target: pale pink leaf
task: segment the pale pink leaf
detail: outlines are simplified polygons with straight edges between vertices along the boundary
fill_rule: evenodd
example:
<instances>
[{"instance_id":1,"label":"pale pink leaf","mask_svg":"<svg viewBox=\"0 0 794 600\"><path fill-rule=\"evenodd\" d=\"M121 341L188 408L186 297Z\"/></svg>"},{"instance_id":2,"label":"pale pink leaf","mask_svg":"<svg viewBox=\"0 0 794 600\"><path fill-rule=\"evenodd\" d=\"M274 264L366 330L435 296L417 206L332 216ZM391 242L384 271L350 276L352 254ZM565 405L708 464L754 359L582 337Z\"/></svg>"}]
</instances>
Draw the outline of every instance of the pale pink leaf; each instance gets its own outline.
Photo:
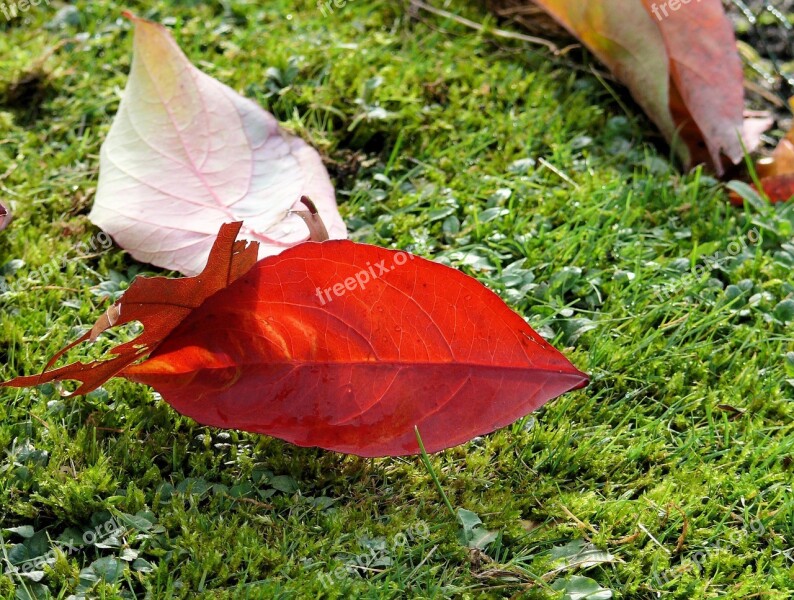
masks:
<instances>
[{"instance_id":1,"label":"pale pink leaf","mask_svg":"<svg viewBox=\"0 0 794 600\"><path fill-rule=\"evenodd\" d=\"M271 114L193 66L164 27L129 15L135 24L134 53L129 79L115 120L101 150L99 185L90 218L136 259L193 276L202 270L221 223L244 221L240 237L259 242L260 258L273 255L309 238L309 229L294 210L302 209L300 198L307 195L314 201L332 239L346 238L346 229L337 209L333 187L317 152L303 140L282 130Z\"/></svg>"}]
</instances>

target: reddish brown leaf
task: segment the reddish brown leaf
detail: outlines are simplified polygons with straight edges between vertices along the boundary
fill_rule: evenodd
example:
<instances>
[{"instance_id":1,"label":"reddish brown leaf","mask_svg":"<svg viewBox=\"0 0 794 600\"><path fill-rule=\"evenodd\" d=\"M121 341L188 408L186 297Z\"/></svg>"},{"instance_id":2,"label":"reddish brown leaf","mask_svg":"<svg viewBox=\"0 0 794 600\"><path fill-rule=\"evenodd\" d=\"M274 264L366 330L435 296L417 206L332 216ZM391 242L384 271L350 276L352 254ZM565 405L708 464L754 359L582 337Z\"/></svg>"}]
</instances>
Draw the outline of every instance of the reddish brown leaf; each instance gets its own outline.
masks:
<instances>
[{"instance_id":1,"label":"reddish brown leaf","mask_svg":"<svg viewBox=\"0 0 794 600\"><path fill-rule=\"evenodd\" d=\"M788 201L794 198L794 173L783 175L777 175L761 178L760 182L764 192L771 202L775 203ZM729 194L731 203L737 206L742 206L744 202L740 195L733 191ZM750 186L758 192L757 188L754 184Z\"/></svg>"},{"instance_id":2,"label":"reddish brown leaf","mask_svg":"<svg viewBox=\"0 0 794 600\"><path fill-rule=\"evenodd\" d=\"M761 179L761 184L766 194L769 198L771 202L784 202L790 200L794 195L794 173L774 176Z\"/></svg>"},{"instance_id":3,"label":"reddish brown leaf","mask_svg":"<svg viewBox=\"0 0 794 600\"><path fill-rule=\"evenodd\" d=\"M763 191L771 202L782 202L790 200L794 195L794 127L783 138L770 156L759 159L756 163L756 169ZM739 206L743 204L742 198L733 191L729 196L732 203ZM794 97L789 100L789 105L794 112ZM752 187L758 191L754 184Z\"/></svg>"},{"instance_id":4,"label":"reddish brown leaf","mask_svg":"<svg viewBox=\"0 0 794 600\"><path fill-rule=\"evenodd\" d=\"M674 121L679 128L679 134L689 148L692 164L712 164L722 174L722 154L736 164L744 157L741 142L744 102L742 63L738 54L732 25L727 16L720 0L700 0L690 3L677 3L678 8L673 10L672 3L642 0L658 26L668 54L671 84L670 103Z\"/></svg>"},{"instance_id":5,"label":"reddish brown leaf","mask_svg":"<svg viewBox=\"0 0 794 600\"><path fill-rule=\"evenodd\" d=\"M723 173L723 156L737 164L743 157L742 141L751 150L758 145L761 133L771 122L765 118L744 120L743 115L743 75L732 27L719 0L654 2L647 0L533 0L577 37L627 86L638 103L659 128L687 168L702 163L709 165L719 174Z\"/></svg>"},{"instance_id":6,"label":"reddish brown leaf","mask_svg":"<svg viewBox=\"0 0 794 600\"><path fill-rule=\"evenodd\" d=\"M242 224L240 222L223 226L212 248L207 266L199 276L180 279L138 277L119 301L108 309L91 330L56 354L47 365L41 375L21 377L0 385L23 387L38 385L53 381L77 380L83 383L74 394L85 394L95 389L133 363L149 354L195 309L199 307L207 298L245 273L257 260L257 245L234 241ZM113 349L111 353L115 355L112 359L85 364L80 362L53 370L49 370L62 355L77 345L88 340L95 340L100 333L113 326L133 322L140 321L146 329L135 339Z\"/></svg>"},{"instance_id":7,"label":"reddish brown leaf","mask_svg":"<svg viewBox=\"0 0 794 600\"><path fill-rule=\"evenodd\" d=\"M405 253L347 241L333 240L322 243L307 242L261 261L219 292L217 286L188 303L175 284L194 285L201 279L147 281L148 291L160 298L180 298L179 309L158 299L157 305L177 312L154 333L148 330L143 351L125 350L115 366L102 372L103 378L116 374L153 387L177 410L203 424L267 434L298 444L369 456L398 455L419 452L413 429L417 425L429 452L453 446L511 423L557 395L585 385L588 380L493 293L473 279L453 269ZM135 317L149 327L150 313L143 314L143 286L138 284L118 302L122 323ZM99 383L89 365L46 374L42 381L90 376L91 386ZM220 272L231 233L226 225L207 270ZM32 385L41 380L36 377L13 380L9 385ZM146 350L151 356L141 364L130 364ZM134 288L136 305L126 307Z\"/></svg>"}]
</instances>

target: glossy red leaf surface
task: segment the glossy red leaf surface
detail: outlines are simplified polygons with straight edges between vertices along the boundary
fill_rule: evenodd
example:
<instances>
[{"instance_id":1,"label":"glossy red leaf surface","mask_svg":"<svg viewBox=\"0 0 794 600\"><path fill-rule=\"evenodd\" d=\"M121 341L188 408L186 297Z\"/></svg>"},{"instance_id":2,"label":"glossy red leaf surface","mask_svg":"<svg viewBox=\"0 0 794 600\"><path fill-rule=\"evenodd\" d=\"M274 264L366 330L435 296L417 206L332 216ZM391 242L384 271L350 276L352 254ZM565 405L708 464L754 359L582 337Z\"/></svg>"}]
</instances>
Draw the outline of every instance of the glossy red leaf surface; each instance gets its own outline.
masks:
<instances>
[{"instance_id":1,"label":"glossy red leaf surface","mask_svg":"<svg viewBox=\"0 0 794 600\"><path fill-rule=\"evenodd\" d=\"M485 286L454 269L402 252L341 240L307 242L261 261L190 311L152 350L148 359L119 371L121 376L154 387L173 408L203 424L267 434L298 444L366 456L405 455L419 452L413 428L417 425L429 453L453 446L507 425L564 392L586 385L588 379ZM159 295L171 296L170 284L189 280L160 281ZM222 271L212 263L223 259L217 243L207 268ZM35 377L9 382L13 385L36 384ZM75 378L76 373L60 370L57 379ZM126 311L124 297L118 303L123 316ZM229 238L225 225L221 237Z\"/></svg>"}]
</instances>

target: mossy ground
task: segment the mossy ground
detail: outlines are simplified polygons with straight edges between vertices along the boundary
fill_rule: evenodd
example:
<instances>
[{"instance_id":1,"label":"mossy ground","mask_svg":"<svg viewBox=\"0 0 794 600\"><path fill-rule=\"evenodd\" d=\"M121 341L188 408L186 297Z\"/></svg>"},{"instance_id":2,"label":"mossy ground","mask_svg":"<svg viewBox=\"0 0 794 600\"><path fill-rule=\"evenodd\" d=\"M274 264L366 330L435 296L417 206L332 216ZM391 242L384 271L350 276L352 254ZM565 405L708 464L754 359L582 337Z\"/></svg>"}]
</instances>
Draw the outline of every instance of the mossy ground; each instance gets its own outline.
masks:
<instances>
[{"instance_id":1,"label":"mossy ground","mask_svg":"<svg viewBox=\"0 0 794 600\"><path fill-rule=\"evenodd\" d=\"M86 216L97 181L98 150L117 107L130 62L130 25L119 17L124 8L168 24L194 64L260 103L322 151L338 189L341 210L354 239L408 250L457 266L491 287L593 378L589 387L558 399L510 427L430 458L451 505L475 512L498 537L479 551L467 548L420 458L368 460L293 446L268 437L204 428L174 412L148 389L117 380L87 397L62 399L54 388L0 391L0 565L0 597L303 598L553 598L593 582L620 598L790 598L794 587L794 502L792 498L794 363L794 210L729 207L724 188L700 172L678 174L648 122L617 92L587 69L587 59L556 60L542 48L493 41L452 22L423 14L413 21L405 4L354 0L325 17L313 2L231 2L220 3L76 2L76 11L51 24L57 6L41 3L9 23L0 17L0 192L12 205L17 219L0 237L0 379L40 370L48 357L83 331L143 268L117 248L105 252ZM570 542L596 546L600 564L574 571ZM11 567L56 548L34 574L13 573ZM458 1L448 8L482 22L489 19L483 10Z\"/></svg>"}]
</instances>

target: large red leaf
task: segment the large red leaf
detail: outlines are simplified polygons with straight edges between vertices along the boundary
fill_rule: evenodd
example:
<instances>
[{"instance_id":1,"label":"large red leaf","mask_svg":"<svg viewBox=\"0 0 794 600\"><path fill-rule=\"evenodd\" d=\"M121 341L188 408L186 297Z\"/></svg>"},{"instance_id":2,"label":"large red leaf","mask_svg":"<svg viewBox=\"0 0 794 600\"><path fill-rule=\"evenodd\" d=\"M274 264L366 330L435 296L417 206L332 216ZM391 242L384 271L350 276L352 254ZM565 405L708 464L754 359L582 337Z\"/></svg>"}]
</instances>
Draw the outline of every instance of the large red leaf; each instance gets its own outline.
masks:
<instances>
[{"instance_id":1,"label":"large red leaf","mask_svg":"<svg viewBox=\"0 0 794 600\"><path fill-rule=\"evenodd\" d=\"M454 269L401 252L346 241L308 242L257 263L241 276L218 279L228 261L230 226L224 226L204 275L192 279L136 281L115 307L127 321L138 318L148 327L141 296L145 286L161 307L168 302L180 306L161 342L146 341L147 361L112 370L128 379L153 386L175 409L203 424L267 434L299 444L367 456L399 455L419 452L413 426L418 426L428 452L435 452L505 426L566 391L586 385L588 379L483 285ZM81 379L83 392L112 375L104 371L98 378L91 365L77 364L35 377L19 378L3 385L30 385L55 379ZM184 301L174 285L197 286L200 278L211 281L209 296L197 307Z\"/></svg>"}]
</instances>

